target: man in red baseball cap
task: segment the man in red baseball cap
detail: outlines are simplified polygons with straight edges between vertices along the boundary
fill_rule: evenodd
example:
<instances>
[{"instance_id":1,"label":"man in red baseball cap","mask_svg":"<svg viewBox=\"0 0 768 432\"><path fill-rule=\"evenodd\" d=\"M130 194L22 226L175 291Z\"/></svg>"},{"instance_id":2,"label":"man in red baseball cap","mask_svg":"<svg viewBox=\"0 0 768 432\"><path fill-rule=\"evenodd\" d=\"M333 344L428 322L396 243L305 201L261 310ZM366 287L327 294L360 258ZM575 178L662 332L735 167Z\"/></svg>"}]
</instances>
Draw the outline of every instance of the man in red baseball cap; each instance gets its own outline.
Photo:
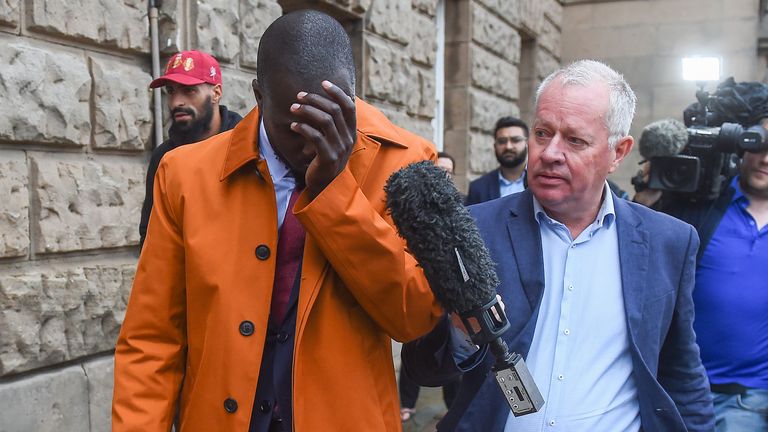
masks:
<instances>
[{"instance_id":1,"label":"man in red baseball cap","mask_svg":"<svg viewBox=\"0 0 768 432\"><path fill-rule=\"evenodd\" d=\"M229 111L224 105L219 105L222 95L222 79L220 67L216 59L207 53L193 50L176 53L170 58L165 70L165 74L150 83L150 88L164 87L171 118L171 124L168 131L169 139L153 150L147 174L145 199L143 204L139 229L140 233L140 245L143 246L153 202L153 187L156 170L164 154L178 146L201 141L216 134L232 129L242 118L239 114Z\"/></svg>"}]
</instances>

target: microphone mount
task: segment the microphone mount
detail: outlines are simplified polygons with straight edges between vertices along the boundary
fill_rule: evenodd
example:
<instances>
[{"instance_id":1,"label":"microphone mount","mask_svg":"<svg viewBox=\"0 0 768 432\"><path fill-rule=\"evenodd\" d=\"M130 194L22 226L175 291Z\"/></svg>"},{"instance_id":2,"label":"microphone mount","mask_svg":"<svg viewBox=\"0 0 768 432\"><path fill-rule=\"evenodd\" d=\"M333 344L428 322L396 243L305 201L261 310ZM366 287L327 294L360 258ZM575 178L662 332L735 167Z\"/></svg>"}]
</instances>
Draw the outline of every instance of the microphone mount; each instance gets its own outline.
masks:
<instances>
[{"instance_id":1,"label":"microphone mount","mask_svg":"<svg viewBox=\"0 0 768 432\"><path fill-rule=\"evenodd\" d=\"M510 351L506 343L501 336L511 327L498 298L494 296L483 305L471 311L458 313L460 318L464 325L473 343L477 345L489 344L489 348L496 359L493 370L497 383L514 416L521 416L539 411L544 404L544 400L534 380L521 355Z\"/></svg>"}]
</instances>

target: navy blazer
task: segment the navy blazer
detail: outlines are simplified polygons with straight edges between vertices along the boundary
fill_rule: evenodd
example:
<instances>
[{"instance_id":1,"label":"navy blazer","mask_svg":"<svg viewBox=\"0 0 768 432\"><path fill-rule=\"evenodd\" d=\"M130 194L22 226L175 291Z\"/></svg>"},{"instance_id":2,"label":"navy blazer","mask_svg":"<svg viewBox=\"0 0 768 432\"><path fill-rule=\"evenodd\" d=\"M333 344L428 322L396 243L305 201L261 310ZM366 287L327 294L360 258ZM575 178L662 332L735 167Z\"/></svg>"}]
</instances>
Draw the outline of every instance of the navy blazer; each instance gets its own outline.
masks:
<instances>
[{"instance_id":1,"label":"navy blazer","mask_svg":"<svg viewBox=\"0 0 768 432\"><path fill-rule=\"evenodd\" d=\"M465 204L470 205L476 204L496 199L500 197L499 168L487 173L471 182L469 186L469 190Z\"/></svg>"},{"instance_id":2,"label":"navy blazer","mask_svg":"<svg viewBox=\"0 0 768 432\"><path fill-rule=\"evenodd\" d=\"M701 362L693 328L694 311L691 294L694 285L695 259L699 239L692 227L671 217L614 197L622 282L634 377L637 386L642 428L650 432L714 430L714 414L707 376ZM544 271L539 227L534 217L532 194L526 191L471 207L471 212L494 261L501 281L498 291L504 301L511 328L503 336L512 351L528 356L544 288ZM502 432L510 411L491 374L492 356L487 355L478 366L464 374L459 392L448 413L438 425L438 431L465 431ZM438 385L459 373L450 351L446 349L449 321L443 319L431 333L404 346L402 356L406 373L423 385Z\"/></svg>"}]
</instances>

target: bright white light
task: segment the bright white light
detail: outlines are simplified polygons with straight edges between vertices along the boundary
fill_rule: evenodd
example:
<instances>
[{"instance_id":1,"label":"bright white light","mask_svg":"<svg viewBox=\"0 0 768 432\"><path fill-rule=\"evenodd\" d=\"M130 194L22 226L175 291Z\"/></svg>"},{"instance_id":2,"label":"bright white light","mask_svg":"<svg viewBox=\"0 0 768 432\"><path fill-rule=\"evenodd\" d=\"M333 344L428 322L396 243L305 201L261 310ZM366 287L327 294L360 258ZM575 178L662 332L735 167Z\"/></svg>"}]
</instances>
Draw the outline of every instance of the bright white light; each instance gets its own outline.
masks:
<instances>
[{"instance_id":1,"label":"bright white light","mask_svg":"<svg viewBox=\"0 0 768 432\"><path fill-rule=\"evenodd\" d=\"M683 79L687 81L719 81L720 77L720 59L717 57L686 57L682 59L682 65Z\"/></svg>"}]
</instances>

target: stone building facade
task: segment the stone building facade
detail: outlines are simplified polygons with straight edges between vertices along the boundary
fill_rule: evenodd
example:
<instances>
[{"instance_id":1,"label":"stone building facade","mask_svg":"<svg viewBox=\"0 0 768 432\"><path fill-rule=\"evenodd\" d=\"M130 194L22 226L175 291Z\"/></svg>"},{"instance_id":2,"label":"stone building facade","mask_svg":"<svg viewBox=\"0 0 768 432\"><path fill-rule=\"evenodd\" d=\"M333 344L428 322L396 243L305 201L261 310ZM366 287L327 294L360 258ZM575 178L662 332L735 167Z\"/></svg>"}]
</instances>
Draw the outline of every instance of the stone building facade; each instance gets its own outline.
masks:
<instances>
[{"instance_id":1,"label":"stone building facade","mask_svg":"<svg viewBox=\"0 0 768 432\"><path fill-rule=\"evenodd\" d=\"M0 0L0 167L0 431L109 431L114 344L125 312L137 259L139 211L144 195L146 165L152 146L152 99L150 91L150 43L146 0ZM558 66L563 9L556 0L164 0L160 16L160 43L163 61L179 48L209 51L221 61L224 84L224 105L244 115L255 103L249 84L254 75L259 37L269 23L286 11L307 7L328 11L344 24L353 40L358 70L357 94L377 105L398 124L435 141L458 158L459 185L494 166L490 133L497 116L530 112L531 92L539 79Z\"/></svg>"},{"instance_id":2,"label":"stone building facade","mask_svg":"<svg viewBox=\"0 0 768 432\"><path fill-rule=\"evenodd\" d=\"M493 153L493 127L499 117L507 115L519 116L530 123L535 88L542 79L560 66L560 36L563 17L563 7L559 1L551 0L486 0L480 1L462 0L448 1L446 5L445 60L445 108L444 149L457 158L458 188L466 188L468 180L496 168L498 164Z\"/></svg>"}]
</instances>

